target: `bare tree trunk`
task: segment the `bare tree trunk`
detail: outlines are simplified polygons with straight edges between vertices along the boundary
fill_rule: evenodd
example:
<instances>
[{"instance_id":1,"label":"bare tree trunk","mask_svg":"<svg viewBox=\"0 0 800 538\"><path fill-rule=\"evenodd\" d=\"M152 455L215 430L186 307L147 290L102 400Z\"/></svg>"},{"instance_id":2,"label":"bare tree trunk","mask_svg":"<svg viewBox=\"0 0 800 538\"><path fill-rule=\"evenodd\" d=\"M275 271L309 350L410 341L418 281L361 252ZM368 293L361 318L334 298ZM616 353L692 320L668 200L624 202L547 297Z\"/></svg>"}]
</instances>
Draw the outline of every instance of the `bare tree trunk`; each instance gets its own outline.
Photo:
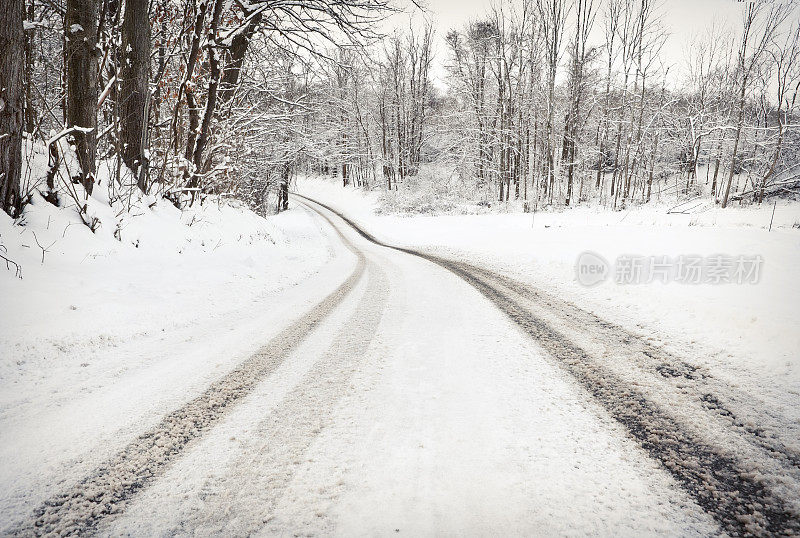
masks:
<instances>
[{"instance_id":1,"label":"bare tree trunk","mask_svg":"<svg viewBox=\"0 0 800 538\"><path fill-rule=\"evenodd\" d=\"M244 29L236 34L232 39L228 50L229 56L224 69L220 86L219 94L219 100L221 105L228 103L234 96L248 47L254 33L261 21L262 15L261 11L256 12L255 15L245 10L244 17L249 18Z\"/></svg>"},{"instance_id":2,"label":"bare tree trunk","mask_svg":"<svg viewBox=\"0 0 800 538\"><path fill-rule=\"evenodd\" d=\"M202 0L195 6L196 12L189 55L186 66L186 71L178 91L172 118L171 127L173 138L173 147L176 155L178 150L178 119L183 93L186 93L187 106L189 113L190 124L185 155L187 161L191 159L191 153L194 148L197 127L199 122L195 99L190 85L199 53L205 17L207 10L207 4L206 0Z\"/></svg>"},{"instance_id":3,"label":"bare tree trunk","mask_svg":"<svg viewBox=\"0 0 800 538\"><path fill-rule=\"evenodd\" d=\"M631 196L631 189L632 177L634 177L637 160L641 151L643 119L645 106L646 86L646 70L640 67L641 75L641 90L639 104L639 113L638 117L635 137L636 143L636 151L632 165L629 170L626 162L625 193L624 197L627 199ZM630 149L628 155L628 160L630 157ZM643 153L642 160L644 160Z\"/></svg>"},{"instance_id":4,"label":"bare tree trunk","mask_svg":"<svg viewBox=\"0 0 800 538\"><path fill-rule=\"evenodd\" d=\"M712 183L711 192L716 201L718 195L717 194L718 174L721 160L722 152L722 146L723 136L722 131L719 136L715 159L713 178Z\"/></svg>"},{"instance_id":5,"label":"bare tree trunk","mask_svg":"<svg viewBox=\"0 0 800 538\"><path fill-rule=\"evenodd\" d=\"M24 33L23 28L24 0L0 0L0 11L4 18L0 26L0 82L0 207L14 218L21 208L20 184L22 161L22 133L24 114L23 78L24 62Z\"/></svg>"},{"instance_id":6,"label":"bare tree trunk","mask_svg":"<svg viewBox=\"0 0 800 538\"><path fill-rule=\"evenodd\" d=\"M596 178L595 186L596 190L601 188L601 180L606 161L604 151L607 151L606 144L608 137L610 96L611 74L611 60L609 60L609 65L607 74L603 108L603 114L602 121L598 123L598 133L597 137L599 141Z\"/></svg>"},{"instance_id":7,"label":"bare tree trunk","mask_svg":"<svg viewBox=\"0 0 800 538\"><path fill-rule=\"evenodd\" d=\"M199 187L199 176L202 171L203 153L210 137L211 123L216 105L218 89L221 77L220 54L216 41L218 28L225 0L216 0L212 17L210 29L211 42L208 47L209 55L210 77L204 114L193 152L194 172L188 187Z\"/></svg>"},{"instance_id":8,"label":"bare tree trunk","mask_svg":"<svg viewBox=\"0 0 800 538\"><path fill-rule=\"evenodd\" d=\"M646 191L646 195L645 202L649 202L651 198L652 186L655 164L657 156L658 148L659 144L660 132L656 132L651 158L650 171L649 169Z\"/></svg>"},{"instance_id":9,"label":"bare tree trunk","mask_svg":"<svg viewBox=\"0 0 800 538\"><path fill-rule=\"evenodd\" d=\"M33 45L34 29L25 30L25 66L24 83L25 93L25 131L32 134L36 127L36 112L33 103L33 98L32 94L33 88ZM28 6L27 19L32 20L34 16L34 3L31 1Z\"/></svg>"},{"instance_id":10,"label":"bare tree trunk","mask_svg":"<svg viewBox=\"0 0 800 538\"><path fill-rule=\"evenodd\" d=\"M191 87L187 86L185 91L187 107L188 117L187 141L185 151L185 158L187 162L191 162L193 158L193 154L200 122L198 107L199 106L194 95L194 91ZM185 178L189 178L192 174L187 165L185 172Z\"/></svg>"},{"instance_id":11,"label":"bare tree trunk","mask_svg":"<svg viewBox=\"0 0 800 538\"><path fill-rule=\"evenodd\" d=\"M743 124L745 105L746 82L743 82L741 92L739 104L739 110L736 133L734 139L734 144L732 152L730 173L727 180L722 202L722 208L726 208L731 188L732 182L736 169L736 160Z\"/></svg>"},{"instance_id":12,"label":"bare tree trunk","mask_svg":"<svg viewBox=\"0 0 800 538\"><path fill-rule=\"evenodd\" d=\"M546 142L547 186L546 190L550 200L552 201L555 175L554 151L555 153L553 138L555 134L554 131L553 118L555 107L555 68L553 67L550 72L551 74L548 83L548 109L546 127Z\"/></svg>"},{"instance_id":13,"label":"bare tree trunk","mask_svg":"<svg viewBox=\"0 0 800 538\"><path fill-rule=\"evenodd\" d=\"M289 163L285 163L282 168L281 173L281 178L279 186L278 201L277 211L281 211L288 210L289 207L288 202L289 185L291 166Z\"/></svg>"},{"instance_id":14,"label":"bare tree trunk","mask_svg":"<svg viewBox=\"0 0 800 538\"><path fill-rule=\"evenodd\" d=\"M120 71L120 132L122 159L129 168L136 173L138 187L146 193L148 160L146 156L147 144L147 130L149 102L150 32L150 23L148 15L148 0L126 0L124 17L121 30L123 58L122 67Z\"/></svg>"},{"instance_id":15,"label":"bare tree trunk","mask_svg":"<svg viewBox=\"0 0 800 538\"><path fill-rule=\"evenodd\" d=\"M97 36L99 8L99 0L67 0L65 22L66 45L67 107L67 126L77 128L73 134L76 145L76 151L81 170L81 181L88 196L92 192L95 176L97 141L98 64L97 57Z\"/></svg>"}]
</instances>

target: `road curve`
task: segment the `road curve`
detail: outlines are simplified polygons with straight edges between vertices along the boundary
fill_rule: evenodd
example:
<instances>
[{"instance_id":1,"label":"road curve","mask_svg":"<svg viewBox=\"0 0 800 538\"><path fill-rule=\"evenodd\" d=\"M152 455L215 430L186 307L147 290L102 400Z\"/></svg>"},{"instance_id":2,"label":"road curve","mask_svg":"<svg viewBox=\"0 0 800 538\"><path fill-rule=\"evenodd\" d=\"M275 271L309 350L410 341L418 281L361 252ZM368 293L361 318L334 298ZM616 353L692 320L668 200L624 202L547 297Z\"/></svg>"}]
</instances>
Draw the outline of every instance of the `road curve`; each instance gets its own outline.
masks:
<instances>
[{"instance_id":1,"label":"road curve","mask_svg":"<svg viewBox=\"0 0 800 538\"><path fill-rule=\"evenodd\" d=\"M746 397L688 363L657 348L630 333L568 303L486 269L417 250L391 245L375 237L341 212L305 196L295 194L312 207L321 207L337 215L366 239L376 244L421 258L441 266L469 283L494 304L549 353L553 361L565 370L621 424L730 535L800 535L800 517L796 500L800 497L800 455L780 439L781 429L757 404L740 403ZM627 379L608 364L607 356L596 356L575 342L588 339L578 333L588 333L603 341L606 354L610 350L628 360L623 371L628 372L634 362L639 376ZM739 402L739 408L752 415L743 419L728 410L721 401ZM662 385L680 378L680 391L668 392ZM645 373L653 374L657 379L647 383ZM758 429L746 426L754 420L762 427ZM647 391L648 383L657 388Z\"/></svg>"},{"instance_id":2,"label":"road curve","mask_svg":"<svg viewBox=\"0 0 800 538\"><path fill-rule=\"evenodd\" d=\"M212 429L190 446L116 517L106 518L96 529L102 535L384 535L521 535L654 534L705 535L719 533L719 526L624 431L569 375L548 361L541 347L471 285L430 261L371 243L333 213L307 202L356 246L367 260L365 277L332 314L320 322L297 349Z\"/></svg>"},{"instance_id":3,"label":"road curve","mask_svg":"<svg viewBox=\"0 0 800 538\"><path fill-rule=\"evenodd\" d=\"M171 413L87 477L49 499L13 529L16 534L184 535L321 534L419 535L450 534L488 535L642 533L691 534L795 534L797 519L785 496L775 492L775 479L791 490L795 485L793 454L779 436L757 435L718 409L738 409L726 388L680 360L648 347L589 314L498 274L465 263L384 244L341 215L306 198L296 197L358 257L356 268L333 293L195 399ZM721 436L708 439L665 404L679 377L691 385L682 397L695 400L702 417ZM631 366L661 383L632 385L625 372ZM747 461L757 473L744 472L741 454L771 451L772 458ZM563 320L564 314L590 328L581 337ZM619 360L615 369L598 351L597 339Z\"/></svg>"}]
</instances>

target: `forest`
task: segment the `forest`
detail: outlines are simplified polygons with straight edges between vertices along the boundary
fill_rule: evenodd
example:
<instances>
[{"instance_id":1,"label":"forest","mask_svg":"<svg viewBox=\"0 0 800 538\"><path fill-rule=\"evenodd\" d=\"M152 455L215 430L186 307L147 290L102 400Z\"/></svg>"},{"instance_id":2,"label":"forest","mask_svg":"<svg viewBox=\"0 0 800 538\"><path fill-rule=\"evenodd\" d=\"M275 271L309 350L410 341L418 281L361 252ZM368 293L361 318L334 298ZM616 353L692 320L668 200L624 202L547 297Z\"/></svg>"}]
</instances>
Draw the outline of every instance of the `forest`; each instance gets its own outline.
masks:
<instances>
[{"instance_id":1,"label":"forest","mask_svg":"<svg viewBox=\"0 0 800 538\"><path fill-rule=\"evenodd\" d=\"M767 197L795 197L800 184L796 117L800 87L800 22L796 2L742 2L735 30L714 24L685 44L685 65L669 64L663 52L670 35L662 19L670 4L649 0L528 0L493 3L466 24L440 35L427 16L436 5L394 3L387 0L269 0L0 0L0 205L15 218L37 196L59 206L74 205L89 228L97 226L83 202L100 188L109 201L127 204L142 194L166 198L180 208L214 196L237 198L263 214L286 209L292 180L298 173L335 176L345 185L391 191L428 191L433 198L467 200L486 206L514 200L523 211L593 203L613 210L657 200L689 201L703 196L720 205L762 203Z\"/></svg>"}]
</instances>

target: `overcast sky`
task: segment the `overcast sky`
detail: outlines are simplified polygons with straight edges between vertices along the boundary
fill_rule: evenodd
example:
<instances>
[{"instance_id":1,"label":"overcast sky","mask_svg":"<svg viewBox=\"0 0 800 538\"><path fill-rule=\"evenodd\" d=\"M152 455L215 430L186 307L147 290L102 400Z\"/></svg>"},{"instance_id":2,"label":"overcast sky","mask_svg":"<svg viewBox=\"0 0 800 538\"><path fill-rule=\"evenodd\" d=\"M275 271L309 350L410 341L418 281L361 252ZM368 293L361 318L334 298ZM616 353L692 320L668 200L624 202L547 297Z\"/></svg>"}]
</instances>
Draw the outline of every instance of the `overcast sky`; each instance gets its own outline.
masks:
<instances>
[{"instance_id":1,"label":"overcast sky","mask_svg":"<svg viewBox=\"0 0 800 538\"><path fill-rule=\"evenodd\" d=\"M736 0L662 0L658 11L663 14L662 21L670 35L662 55L666 63L675 67L670 71L682 70L685 63L686 49L693 35L703 33L713 23L730 32L736 33L741 19L740 15L745 4ZM444 77L443 64L447 60L448 54L444 44L444 36L452 28L462 28L466 23L479 17L487 12L492 2L477 0L428 0L423 3L428 8L425 17L433 22L437 32L436 59L433 78L440 79ZM400 27L408 27L408 14L394 17L393 23ZM602 10L595 23L597 37L602 39ZM605 0L595 0L597 4L605 5ZM517 5L522 2L511 2ZM414 17L419 20L419 16Z\"/></svg>"}]
</instances>

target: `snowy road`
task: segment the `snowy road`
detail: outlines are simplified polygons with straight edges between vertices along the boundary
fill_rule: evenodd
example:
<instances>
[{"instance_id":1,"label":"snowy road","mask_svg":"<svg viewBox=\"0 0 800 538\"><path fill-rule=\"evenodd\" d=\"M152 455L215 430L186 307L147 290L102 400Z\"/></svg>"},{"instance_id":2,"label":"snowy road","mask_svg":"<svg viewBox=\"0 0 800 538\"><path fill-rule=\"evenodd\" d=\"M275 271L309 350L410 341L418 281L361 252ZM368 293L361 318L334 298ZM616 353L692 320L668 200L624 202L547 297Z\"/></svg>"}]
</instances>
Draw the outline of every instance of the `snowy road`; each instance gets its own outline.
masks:
<instances>
[{"instance_id":1,"label":"snowy road","mask_svg":"<svg viewBox=\"0 0 800 538\"><path fill-rule=\"evenodd\" d=\"M3 527L25 534L66 531L140 535L233 534L441 535L556 534L649 535L663 533L690 535L797 532L798 456L793 444L797 434L774 413L751 403L746 396L681 361L564 302L465 263L417 256L377 244L328 209L307 201L302 204L347 248L338 248L338 279L324 298L192 400L170 412L81 479L55 485L33 516Z\"/></svg>"}]
</instances>

